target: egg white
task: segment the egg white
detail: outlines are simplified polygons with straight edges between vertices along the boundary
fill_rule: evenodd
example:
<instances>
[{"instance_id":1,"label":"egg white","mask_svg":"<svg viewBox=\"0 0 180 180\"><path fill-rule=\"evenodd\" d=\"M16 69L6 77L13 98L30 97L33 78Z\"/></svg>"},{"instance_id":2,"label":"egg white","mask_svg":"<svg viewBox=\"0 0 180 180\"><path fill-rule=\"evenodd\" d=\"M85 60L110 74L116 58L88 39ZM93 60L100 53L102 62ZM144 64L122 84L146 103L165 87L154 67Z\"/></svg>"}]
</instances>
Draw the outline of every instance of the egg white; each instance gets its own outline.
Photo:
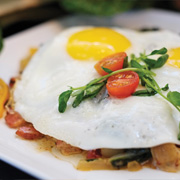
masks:
<instances>
[{"instance_id":1,"label":"egg white","mask_svg":"<svg viewBox=\"0 0 180 180\"><path fill-rule=\"evenodd\" d=\"M66 45L69 37L76 32L89 27L77 27L66 30L60 34L53 40L47 43L36 53L23 73L20 80L18 81L14 92L15 108L24 118L27 121L33 123L34 127L42 133L64 141L72 145L83 149L110 148L130 148L151 147L160 144L170 142L180 144L180 141L177 140L178 128L178 124L180 121L180 113L167 102L158 95L147 97L136 97L132 96L124 99L107 98L98 103L94 100L89 99L83 102L76 108L71 108L72 99L68 102L68 106L65 113L58 113L58 97L60 93L68 89L68 86L76 87L83 86L93 79L99 77L94 68L95 61L78 61L69 56L66 50ZM122 34L130 40L132 45L127 51L128 56L132 53L137 54L144 51L149 52L155 49L165 47L169 48L180 47L180 37L175 34L168 31L152 32L142 33L125 29L115 28L113 29ZM157 82L163 87L168 83L171 90L180 91L180 69L166 65L162 68L155 70Z\"/></svg>"}]
</instances>

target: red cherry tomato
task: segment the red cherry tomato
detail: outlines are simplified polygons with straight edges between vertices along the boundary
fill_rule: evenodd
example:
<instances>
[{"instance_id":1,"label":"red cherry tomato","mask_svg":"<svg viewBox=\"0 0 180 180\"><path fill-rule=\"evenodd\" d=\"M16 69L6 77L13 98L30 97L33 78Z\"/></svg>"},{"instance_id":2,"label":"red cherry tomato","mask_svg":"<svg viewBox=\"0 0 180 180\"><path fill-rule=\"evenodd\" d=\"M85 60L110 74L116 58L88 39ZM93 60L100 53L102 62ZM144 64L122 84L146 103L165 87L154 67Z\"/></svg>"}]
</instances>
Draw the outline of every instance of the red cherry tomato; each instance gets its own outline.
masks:
<instances>
[{"instance_id":1,"label":"red cherry tomato","mask_svg":"<svg viewBox=\"0 0 180 180\"><path fill-rule=\"evenodd\" d=\"M102 67L107 68L113 71L115 71L123 68L123 66L124 60L127 56L125 52L119 52L121 53L116 53L106 57L101 60L100 61L96 63L94 67L99 74L103 76L104 75L109 74L103 70Z\"/></svg>"},{"instance_id":2,"label":"red cherry tomato","mask_svg":"<svg viewBox=\"0 0 180 180\"><path fill-rule=\"evenodd\" d=\"M112 96L120 98L124 98L129 96L134 93L139 83L139 77L137 73L132 71L128 71L120 73L119 73L108 78L108 80L106 86L107 89L109 94Z\"/></svg>"}]
</instances>

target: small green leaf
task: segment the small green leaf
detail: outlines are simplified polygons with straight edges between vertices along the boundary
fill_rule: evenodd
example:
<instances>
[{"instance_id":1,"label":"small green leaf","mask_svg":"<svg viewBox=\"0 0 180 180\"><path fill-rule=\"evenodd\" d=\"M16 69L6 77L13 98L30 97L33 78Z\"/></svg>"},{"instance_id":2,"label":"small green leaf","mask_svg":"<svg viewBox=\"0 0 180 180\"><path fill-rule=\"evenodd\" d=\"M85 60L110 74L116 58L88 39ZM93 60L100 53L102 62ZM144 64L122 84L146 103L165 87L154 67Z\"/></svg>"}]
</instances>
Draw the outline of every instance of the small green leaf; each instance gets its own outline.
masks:
<instances>
[{"instance_id":1,"label":"small green leaf","mask_svg":"<svg viewBox=\"0 0 180 180\"><path fill-rule=\"evenodd\" d=\"M143 78L143 76L139 76L141 80L141 85L144 86L145 86L146 83L145 82ZM139 73L138 72L138 74L139 74Z\"/></svg>"},{"instance_id":2,"label":"small green leaf","mask_svg":"<svg viewBox=\"0 0 180 180\"><path fill-rule=\"evenodd\" d=\"M169 54L166 54L161 56L156 60L150 59L146 59L142 60L152 69L155 68L159 68L163 66L166 62L169 56L167 55Z\"/></svg>"},{"instance_id":3,"label":"small green leaf","mask_svg":"<svg viewBox=\"0 0 180 180\"><path fill-rule=\"evenodd\" d=\"M104 81L102 82L91 86L86 89L86 96L90 96L93 95L101 90L101 88L105 85L106 81Z\"/></svg>"},{"instance_id":4,"label":"small green leaf","mask_svg":"<svg viewBox=\"0 0 180 180\"><path fill-rule=\"evenodd\" d=\"M2 30L0 28L0 51L1 51L3 47L3 43Z\"/></svg>"},{"instance_id":5,"label":"small green leaf","mask_svg":"<svg viewBox=\"0 0 180 180\"><path fill-rule=\"evenodd\" d=\"M81 90L81 91L76 97L72 105L74 108L78 106L82 101L84 96L84 90Z\"/></svg>"},{"instance_id":6,"label":"small green leaf","mask_svg":"<svg viewBox=\"0 0 180 180\"><path fill-rule=\"evenodd\" d=\"M128 66L128 56L126 56L123 63L123 68L127 68Z\"/></svg>"},{"instance_id":7,"label":"small green leaf","mask_svg":"<svg viewBox=\"0 0 180 180\"><path fill-rule=\"evenodd\" d=\"M136 58L135 54L131 54L130 57L130 58L134 60L135 58L136 60Z\"/></svg>"},{"instance_id":8,"label":"small green leaf","mask_svg":"<svg viewBox=\"0 0 180 180\"><path fill-rule=\"evenodd\" d=\"M146 90L151 94L155 95L157 93L153 90L155 89L153 89L146 84L145 83Z\"/></svg>"},{"instance_id":9,"label":"small green leaf","mask_svg":"<svg viewBox=\"0 0 180 180\"><path fill-rule=\"evenodd\" d=\"M139 90L132 94L134 96L152 96L156 94L156 92L155 91L151 91L151 94L147 89L145 90Z\"/></svg>"},{"instance_id":10,"label":"small green leaf","mask_svg":"<svg viewBox=\"0 0 180 180\"><path fill-rule=\"evenodd\" d=\"M73 92L71 96L74 97L78 95L82 92L82 90L78 90L74 92Z\"/></svg>"},{"instance_id":11,"label":"small green leaf","mask_svg":"<svg viewBox=\"0 0 180 180\"><path fill-rule=\"evenodd\" d=\"M170 92L172 91L168 92L167 97L171 103L175 105L176 106L180 106L180 93L176 91Z\"/></svg>"},{"instance_id":12,"label":"small green leaf","mask_svg":"<svg viewBox=\"0 0 180 180\"><path fill-rule=\"evenodd\" d=\"M152 59L147 59L149 58L143 60L149 67L150 68L154 68L155 64L156 64L156 60Z\"/></svg>"},{"instance_id":13,"label":"small green leaf","mask_svg":"<svg viewBox=\"0 0 180 180\"><path fill-rule=\"evenodd\" d=\"M58 109L60 113L66 112L65 111L67 106L67 102L69 99L72 93L72 90L68 90L60 94L59 99L59 105Z\"/></svg>"},{"instance_id":14,"label":"small green leaf","mask_svg":"<svg viewBox=\"0 0 180 180\"><path fill-rule=\"evenodd\" d=\"M169 55L167 54L161 56L157 59L156 63L153 68L159 68L163 66L166 62L168 59Z\"/></svg>"},{"instance_id":15,"label":"small green leaf","mask_svg":"<svg viewBox=\"0 0 180 180\"><path fill-rule=\"evenodd\" d=\"M142 69L144 67L135 60L131 60L130 63L131 67L138 68Z\"/></svg>"},{"instance_id":16,"label":"small green leaf","mask_svg":"<svg viewBox=\"0 0 180 180\"><path fill-rule=\"evenodd\" d=\"M164 91L170 90L169 89L169 85L167 84L162 88L160 88Z\"/></svg>"},{"instance_id":17,"label":"small green leaf","mask_svg":"<svg viewBox=\"0 0 180 180\"><path fill-rule=\"evenodd\" d=\"M106 72L109 74L113 72L113 71L109 69L102 66L101 68Z\"/></svg>"},{"instance_id":18,"label":"small green leaf","mask_svg":"<svg viewBox=\"0 0 180 180\"><path fill-rule=\"evenodd\" d=\"M167 53L167 49L165 47L161 48L162 49L152 51L150 55L162 54L166 54Z\"/></svg>"}]
</instances>

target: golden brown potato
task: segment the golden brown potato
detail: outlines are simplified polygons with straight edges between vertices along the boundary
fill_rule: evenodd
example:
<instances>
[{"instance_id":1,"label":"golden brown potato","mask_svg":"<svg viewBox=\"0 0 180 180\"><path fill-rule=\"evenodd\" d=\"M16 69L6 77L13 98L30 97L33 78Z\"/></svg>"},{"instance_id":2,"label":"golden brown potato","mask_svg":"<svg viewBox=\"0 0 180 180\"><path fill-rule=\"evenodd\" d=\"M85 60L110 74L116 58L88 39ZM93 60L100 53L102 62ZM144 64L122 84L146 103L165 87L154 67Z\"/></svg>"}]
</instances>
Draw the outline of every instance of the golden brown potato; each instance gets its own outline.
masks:
<instances>
[{"instance_id":1,"label":"golden brown potato","mask_svg":"<svg viewBox=\"0 0 180 180\"><path fill-rule=\"evenodd\" d=\"M169 143L161 145L151 148L151 152L153 157L153 162L156 167L164 171L171 172L178 172L176 171L180 170L180 150L176 145L171 143Z\"/></svg>"}]
</instances>

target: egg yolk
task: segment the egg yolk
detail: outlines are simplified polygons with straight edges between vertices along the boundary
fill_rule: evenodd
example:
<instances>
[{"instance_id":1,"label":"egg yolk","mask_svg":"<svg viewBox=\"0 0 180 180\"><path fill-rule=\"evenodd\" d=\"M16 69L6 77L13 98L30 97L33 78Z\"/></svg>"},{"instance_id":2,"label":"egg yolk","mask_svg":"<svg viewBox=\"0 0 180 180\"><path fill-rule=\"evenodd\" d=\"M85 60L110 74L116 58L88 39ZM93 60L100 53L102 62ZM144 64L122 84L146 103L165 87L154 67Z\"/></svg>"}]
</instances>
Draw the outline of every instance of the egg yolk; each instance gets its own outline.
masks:
<instances>
[{"instance_id":1,"label":"egg yolk","mask_svg":"<svg viewBox=\"0 0 180 180\"><path fill-rule=\"evenodd\" d=\"M177 48L173 49L172 49L168 51L169 57L169 58L167 62L169 64L175 67L176 67L180 68L180 47Z\"/></svg>"},{"instance_id":2,"label":"egg yolk","mask_svg":"<svg viewBox=\"0 0 180 180\"><path fill-rule=\"evenodd\" d=\"M117 52L121 52L127 50L131 45L130 41L124 36L121 34L111 29L105 28L91 28L93 29L89 29L83 30L72 35L69 39L67 45L67 51L71 57L72 56L74 59L81 60L86 60L90 59L99 60L109 55Z\"/></svg>"}]
</instances>

